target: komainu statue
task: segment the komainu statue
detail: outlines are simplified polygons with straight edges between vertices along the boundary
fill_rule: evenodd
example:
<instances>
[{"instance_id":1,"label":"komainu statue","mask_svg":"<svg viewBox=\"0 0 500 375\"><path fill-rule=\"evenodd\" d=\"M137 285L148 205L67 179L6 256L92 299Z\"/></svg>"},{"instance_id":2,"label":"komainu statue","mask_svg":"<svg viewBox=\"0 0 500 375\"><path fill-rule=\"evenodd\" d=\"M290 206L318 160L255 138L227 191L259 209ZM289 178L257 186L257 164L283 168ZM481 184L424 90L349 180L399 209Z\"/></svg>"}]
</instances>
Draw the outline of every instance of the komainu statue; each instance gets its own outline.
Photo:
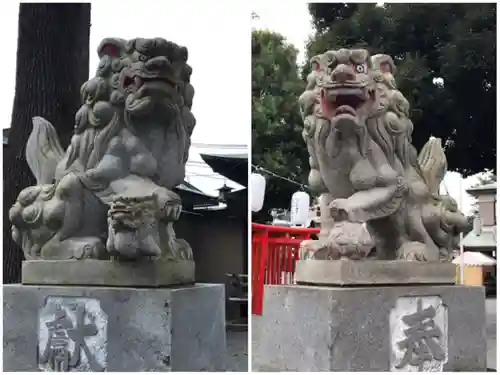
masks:
<instances>
[{"instance_id":1,"label":"komainu statue","mask_svg":"<svg viewBox=\"0 0 500 375\"><path fill-rule=\"evenodd\" d=\"M394 78L395 66L391 57L382 54L371 56L365 49L340 49L312 57L312 71L308 77L306 90L299 99L304 123L303 136L310 155L309 185L320 197L322 218L319 240L306 242L306 258L321 259L364 259L374 247L376 259L386 260L397 259L431 261L447 259L451 251L457 247L459 234L467 229L468 224L452 197L439 194L439 186L446 172L447 164L440 138L431 138L418 155L411 142L413 124L409 116L410 110L408 101L398 89Z\"/></svg>"},{"instance_id":2,"label":"komainu statue","mask_svg":"<svg viewBox=\"0 0 500 375\"><path fill-rule=\"evenodd\" d=\"M81 86L82 105L75 115L74 134L66 152L61 146L54 128L49 122L40 117L33 118L33 129L26 146L27 163L37 180L37 185L24 189L10 211L13 239L21 245L27 260L45 259L54 260L80 259L84 258L130 260L144 257L158 259L192 259L191 247L184 241L176 238L173 225L181 213L181 198L171 190L183 181L195 119L191 111L194 89L190 83L191 67L187 64L188 52L186 48L160 38L124 40L116 38L103 39L98 49L100 61L95 76Z\"/></svg>"}]
</instances>

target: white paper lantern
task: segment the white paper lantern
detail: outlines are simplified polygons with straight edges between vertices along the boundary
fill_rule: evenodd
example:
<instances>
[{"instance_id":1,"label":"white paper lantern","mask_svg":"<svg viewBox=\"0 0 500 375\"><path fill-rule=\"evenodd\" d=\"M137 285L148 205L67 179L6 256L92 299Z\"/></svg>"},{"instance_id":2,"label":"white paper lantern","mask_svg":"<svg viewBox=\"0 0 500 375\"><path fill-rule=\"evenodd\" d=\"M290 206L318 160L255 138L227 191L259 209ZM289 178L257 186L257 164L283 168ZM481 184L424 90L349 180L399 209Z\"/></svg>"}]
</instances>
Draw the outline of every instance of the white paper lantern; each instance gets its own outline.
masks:
<instances>
[{"instance_id":1,"label":"white paper lantern","mask_svg":"<svg viewBox=\"0 0 500 375\"><path fill-rule=\"evenodd\" d=\"M251 198L251 210L254 212L258 212L262 209L264 201L265 194L266 182L265 178L260 174L252 173L250 178Z\"/></svg>"},{"instance_id":2,"label":"white paper lantern","mask_svg":"<svg viewBox=\"0 0 500 375\"><path fill-rule=\"evenodd\" d=\"M310 196L306 193L302 191L298 191L292 195L291 204L291 224L294 226L303 226L303 227L307 226L309 217L310 200Z\"/></svg>"}]
</instances>

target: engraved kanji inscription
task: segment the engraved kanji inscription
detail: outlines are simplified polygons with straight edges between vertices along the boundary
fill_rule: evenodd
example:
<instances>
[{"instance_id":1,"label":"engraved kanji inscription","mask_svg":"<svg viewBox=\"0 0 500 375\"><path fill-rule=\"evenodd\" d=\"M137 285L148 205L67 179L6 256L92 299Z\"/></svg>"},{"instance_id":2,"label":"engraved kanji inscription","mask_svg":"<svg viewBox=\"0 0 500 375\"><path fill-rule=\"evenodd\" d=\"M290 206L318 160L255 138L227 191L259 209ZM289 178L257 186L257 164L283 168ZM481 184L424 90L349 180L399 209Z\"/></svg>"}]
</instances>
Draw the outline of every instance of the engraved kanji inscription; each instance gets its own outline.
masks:
<instances>
[{"instance_id":1,"label":"engraved kanji inscription","mask_svg":"<svg viewBox=\"0 0 500 375\"><path fill-rule=\"evenodd\" d=\"M59 307L58 306L54 320L45 323L49 331L49 338L39 361L48 365L53 371L66 372L69 370L69 341L68 330L74 326L68 317L65 310Z\"/></svg>"},{"instance_id":2,"label":"engraved kanji inscription","mask_svg":"<svg viewBox=\"0 0 500 375\"><path fill-rule=\"evenodd\" d=\"M421 297L402 297L398 299L395 307L391 312L390 320L391 324L391 344L392 348L391 359L391 371L417 371L422 372L443 371L443 366L448 357L447 349L447 308L443 305L440 296L423 296Z\"/></svg>"},{"instance_id":3,"label":"engraved kanji inscription","mask_svg":"<svg viewBox=\"0 0 500 375\"><path fill-rule=\"evenodd\" d=\"M107 318L100 308L99 301L85 298L57 297L49 297L45 305L40 312L39 333L39 366L41 370L62 372L75 371L84 371L101 372L106 370L106 334Z\"/></svg>"},{"instance_id":4,"label":"engraved kanji inscription","mask_svg":"<svg viewBox=\"0 0 500 375\"><path fill-rule=\"evenodd\" d=\"M436 311L434 307L430 306L424 309L422 307L422 298L417 299L417 310L415 313L408 315L402 317L402 321L410 328L403 330L406 338L396 344L405 352L403 359L395 368L402 368L407 365L416 366L422 371L424 362L434 359L438 361L442 361L446 358L439 341L442 333L433 320L436 315Z\"/></svg>"}]
</instances>

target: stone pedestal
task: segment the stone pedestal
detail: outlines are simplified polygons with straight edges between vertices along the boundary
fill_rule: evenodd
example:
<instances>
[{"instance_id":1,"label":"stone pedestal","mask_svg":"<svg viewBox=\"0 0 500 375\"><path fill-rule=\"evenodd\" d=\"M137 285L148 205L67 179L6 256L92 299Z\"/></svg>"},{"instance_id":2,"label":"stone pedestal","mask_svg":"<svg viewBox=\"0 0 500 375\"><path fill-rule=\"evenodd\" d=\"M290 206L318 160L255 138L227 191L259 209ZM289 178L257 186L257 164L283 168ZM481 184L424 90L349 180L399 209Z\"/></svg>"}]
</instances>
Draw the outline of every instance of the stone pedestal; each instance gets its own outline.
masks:
<instances>
[{"instance_id":1,"label":"stone pedestal","mask_svg":"<svg viewBox=\"0 0 500 375\"><path fill-rule=\"evenodd\" d=\"M486 371L485 296L483 287L451 285L364 286L354 287L292 285L265 286L262 316L255 319L253 327L253 371L457 371Z\"/></svg>"},{"instance_id":2,"label":"stone pedestal","mask_svg":"<svg viewBox=\"0 0 500 375\"><path fill-rule=\"evenodd\" d=\"M124 371L128 372L159 371L220 371L225 369L226 344L225 335L225 301L223 285L198 284L189 286L162 288L128 288L124 287L3 285L4 310L3 323L4 344L3 355L3 371Z\"/></svg>"},{"instance_id":3,"label":"stone pedestal","mask_svg":"<svg viewBox=\"0 0 500 375\"><path fill-rule=\"evenodd\" d=\"M22 284L41 285L111 286L122 287L158 287L195 284L195 263L191 260L180 260L164 259L154 260L144 259L125 262L120 262L109 260L85 259L73 260L40 260L24 261L22 265Z\"/></svg>"},{"instance_id":4,"label":"stone pedestal","mask_svg":"<svg viewBox=\"0 0 500 375\"><path fill-rule=\"evenodd\" d=\"M456 284L456 264L441 262L413 262L402 260L389 261L371 260L356 261L348 260L303 260L296 263L295 281L299 284L360 286L358 285L386 285L419 284Z\"/></svg>"}]
</instances>

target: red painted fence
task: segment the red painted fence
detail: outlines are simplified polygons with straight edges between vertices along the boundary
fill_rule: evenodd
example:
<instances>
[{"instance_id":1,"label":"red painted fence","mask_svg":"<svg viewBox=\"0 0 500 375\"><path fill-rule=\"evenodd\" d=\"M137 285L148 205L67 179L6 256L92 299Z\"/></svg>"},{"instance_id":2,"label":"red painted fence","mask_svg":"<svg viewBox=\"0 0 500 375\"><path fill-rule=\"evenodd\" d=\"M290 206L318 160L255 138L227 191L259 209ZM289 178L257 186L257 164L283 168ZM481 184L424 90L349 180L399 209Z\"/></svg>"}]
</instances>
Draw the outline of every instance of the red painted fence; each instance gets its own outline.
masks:
<instances>
[{"instance_id":1,"label":"red painted fence","mask_svg":"<svg viewBox=\"0 0 500 375\"><path fill-rule=\"evenodd\" d=\"M319 228L292 228L252 223L252 313L259 316L262 312L262 306L264 285L281 284L292 284L295 268L295 263L299 258L299 248L302 241L309 239L311 234L319 233Z\"/></svg>"}]
</instances>

